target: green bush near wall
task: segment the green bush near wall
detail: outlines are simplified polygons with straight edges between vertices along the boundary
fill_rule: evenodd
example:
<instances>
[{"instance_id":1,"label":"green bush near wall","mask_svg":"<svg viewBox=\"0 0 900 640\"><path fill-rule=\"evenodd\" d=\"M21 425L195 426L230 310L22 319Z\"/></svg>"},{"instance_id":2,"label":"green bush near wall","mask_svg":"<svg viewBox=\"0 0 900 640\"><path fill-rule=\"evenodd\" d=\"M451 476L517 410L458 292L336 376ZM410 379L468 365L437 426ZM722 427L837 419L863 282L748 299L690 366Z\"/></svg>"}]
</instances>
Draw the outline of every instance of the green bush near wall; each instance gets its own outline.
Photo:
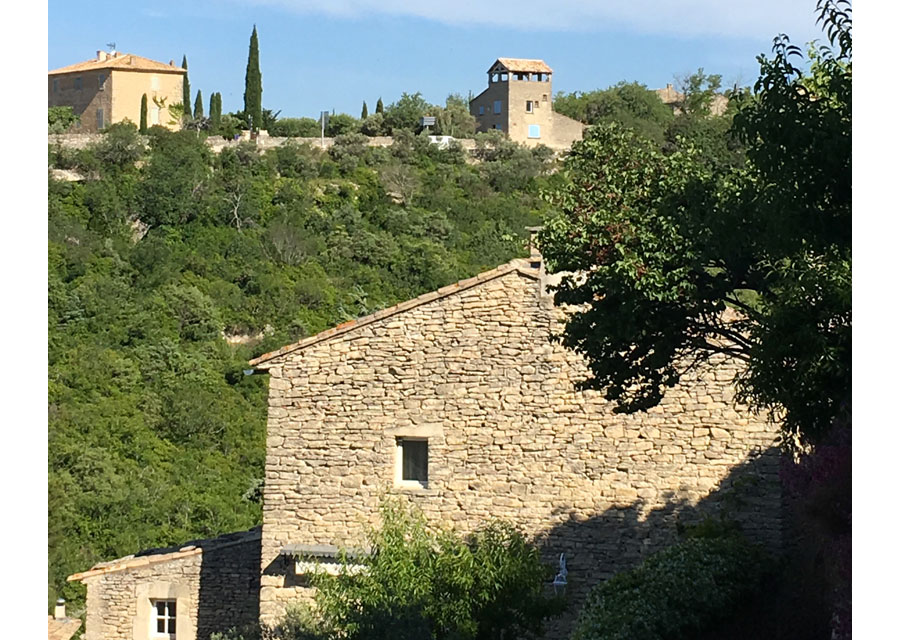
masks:
<instances>
[{"instance_id":1,"label":"green bush near wall","mask_svg":"<svg viewBox=\"0 0 900 640\"><path fill-rule=\"evenodd\" d=\"M751 598L759 589L770 565L765 554L739 537L734 535L720 538L692 538L650 556L636 569L620 573L593 589L579 617L572 640L670 640L694 638L732 616L744 600Z\"/></svg>"}]
</instances>

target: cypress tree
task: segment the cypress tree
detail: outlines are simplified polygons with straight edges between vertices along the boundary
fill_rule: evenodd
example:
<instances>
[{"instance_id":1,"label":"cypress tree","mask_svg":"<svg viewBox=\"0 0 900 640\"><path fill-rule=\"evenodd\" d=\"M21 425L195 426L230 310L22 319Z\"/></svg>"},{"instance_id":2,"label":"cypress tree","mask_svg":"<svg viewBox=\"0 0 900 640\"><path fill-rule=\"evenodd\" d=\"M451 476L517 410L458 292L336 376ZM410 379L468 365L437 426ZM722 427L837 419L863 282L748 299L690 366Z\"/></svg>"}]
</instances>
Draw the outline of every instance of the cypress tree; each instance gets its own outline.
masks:
<instances>
[{"instance_id":1,"label":"cypress tree","mask_svg":"<svg viewBox=\"0 0 900 640\"><path fill-rule=\"evenodd\" d=\"M384 106L381 97L379 97L379 98L376 105L376 113L380 113L383 114L384 112Z\"/></svg>"},{"instance_id":2,"label":"cypress tree","mask_svg":"<svg viewBox=\"0 0 900 640\"><path fill-rule=\"evenodd\" d=\"M184 117L189 119L190 115L191 93L187 70L188 66L186 54L183 56L182 67L185 71L183 85L183 102L182 100Z\"/></svg>"},{"instance_id":3,"label":"cypress tree","mask_svg":"<svg viewBox=\"0 0 900 640\"><path fill-rule=\"evenodd\" d=\"M194 104L193 116L195 120L201 118L204 116L202 96L201 90L198 90L196 96Z\"/></svg>"},{"instance_id":4,"label":"cypress tree","mask_svg":"<svg viewBox=\"0 0 900 640\"><path fill-rule=\"evenodd\" d=\"M361 116L361 120L365 120L368 116L368 112L367 105L365 101L363 101Z\"/></svg>"},{"instance_id":5,"label":"cypress tree","mask_svg":"<svg viewBox=\"0 0 900 640\"><path fill-rule=\"evenodd\" d=\"M147 94L143 94L141 101L140 122L139 130L142 135L147 133L148 101Z\"/></svg>"},{"instance_id":6,"label":"cypress tree","mask_svg":"<svg viewBox=\"0 0 900 640\"><path fill-rule=\"evenodd\" d=\"M257 31L255 24L251 37L245 78L244 111L249 118L252 130L259 130L262 120L262 86L261 73L259 67L259 55Z\"/></svg>"}]
</instances>

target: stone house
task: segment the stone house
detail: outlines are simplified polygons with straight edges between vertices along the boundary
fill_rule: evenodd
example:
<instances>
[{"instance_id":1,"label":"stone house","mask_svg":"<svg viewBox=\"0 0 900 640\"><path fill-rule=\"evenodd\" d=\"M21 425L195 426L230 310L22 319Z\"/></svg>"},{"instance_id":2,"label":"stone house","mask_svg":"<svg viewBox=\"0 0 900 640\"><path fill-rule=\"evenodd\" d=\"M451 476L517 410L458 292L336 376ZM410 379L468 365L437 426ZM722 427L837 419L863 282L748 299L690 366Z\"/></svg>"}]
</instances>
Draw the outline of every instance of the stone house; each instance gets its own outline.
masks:
<instances>
[{"instance_id":1,"label":"stone house","mask_svg":"<svg viewBox=\"0 0 900 640\"><path fill-rule=\"evenodd\" d=\"M96 565L87 571L70 576L68 580L82 581L87 586L85 640L149 640L153 639L180 640L207 638L213 633L254 623L258 617L260 531L258 527L249 531L235 533L208 540L193 541L176 548L154 549Z\"/></svg>"},{"instance_id":2,"label":"stone house","mask_svg":"<svg viewBox=\"0 0 900 640\"><path fill-rule=\"evenodd\" d=\"M776 549L781 545L781 495L778 483L777 425L734 404L733 378L739 365L722 357L695 369L653 409L645 413L619 414L599 392L575 390L575 383L588 373L583 359L550 340L563 315L553 304L539 255L533 255L304 339L253 360L250 365L269 374L268 430L261 538L240 548L256 556L240 563L256 567L254 606L263 624L277 623L292 603L311 598L308 555L328 559L340 548L361 549L365 525L376 524L383 496L400 496L419 507L429 519L467 533L494 516L512 521L539 543L549 561L566 555L570 612L551 626L551 637L566 634L590 587L676 540L678 527L726 509L750 537ZM160 620L150 605L181 596L194 623L176 621L178 639L207 638L208 628L198 622L211 616L195 589L198 568L215 560L186 549L133 568L130 559L72 577L88 583L87 640L126 638L129 628L143 632L145 616Z\"/></svg>"},{"instance_id":3,"label":"stone house","mask_svg":"<svg viewBox=\"0 0 900 640\"><path fill-rule=\"evenodd\" d=\"M142 95L146 94L148 99L148 126L159 125L175 130L180 125L170 124L173 119L167 107L183 101L183 84L186 70L176 66L173 61L166 64L132 54L98 51L96 58L57 69L48 72L48 107L70 106L80 118L75 130L81 133L95 133L107 126L128 119L136 125L140 123Z\"/></svg>"},{"instance_id":4,"label":"stone house","mask_svg":"<svg viewBox=\"0 0 900 640\"><path fill-rule=\"evenodd\" d=\"M499 58L488 69L488 88L470 101L470 114L476 118L476 128L479 133L494 129L504 131L511 140L530 146L542 144L555 149L569 149L574 141L582 139L585 124L553 111L552 70L543 60Z\"/></svg>"}]
</instances>

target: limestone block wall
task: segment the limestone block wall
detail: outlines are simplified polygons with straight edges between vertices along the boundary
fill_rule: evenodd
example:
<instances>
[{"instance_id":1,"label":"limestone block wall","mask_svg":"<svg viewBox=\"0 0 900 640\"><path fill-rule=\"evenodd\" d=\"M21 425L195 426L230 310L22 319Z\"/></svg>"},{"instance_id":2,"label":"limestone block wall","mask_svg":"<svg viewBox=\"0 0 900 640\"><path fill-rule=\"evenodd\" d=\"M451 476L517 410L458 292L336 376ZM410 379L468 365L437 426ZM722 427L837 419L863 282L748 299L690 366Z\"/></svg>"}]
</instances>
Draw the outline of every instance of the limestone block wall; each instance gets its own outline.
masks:
<instances>
[{"instance_id":1,"label":"limestone block wall","mask_svg":"<svg viewBox=\"0 0 900 640\"><path fill-rule=\"evenodd\" d=\"M260 618L267 623L278 621L291 601L308 596L278 552L289 543L360 545L365 525L377 522L377 506L384 495L403 495L421 508L432 521L468 532L492 516L513 521L539 541L549 561L566 552L569 574L570 615L555 626L554 636L564 633L591 585L639 562L645 555L676 540L676 523L694 521L727 506L753 539L778 548L781 532L776 426L734 404L732 381L737 365L719 358L669 391L661 405L648 412L630 415L612 413L612 405L596 392L576 392L573 385L587 373L582 359L549 340L561 317L540 290L537 271L515 270L349 330L268 360L270 382L261 566ZM428 438L428 488L411 489L394 485L397 437Z\"/></svg>"},{"instance_id":2,"label":"limestone block wall","mask_svg":"<svg viewBox=\"0 0 900 640\"><path fill-rule=\"evenodd\" d=\"M113 566L111 570L91 571L83 579L87 587L87 608L84 640L141 640L148 638L153 620L151 599L176 599L176 634L179 640L204 640L214 632L252 623L258 619L259 563L259 534L245 537L240 542L167 554L150 554L129 559L119 567Z\"/></svg>"}]
</instances>

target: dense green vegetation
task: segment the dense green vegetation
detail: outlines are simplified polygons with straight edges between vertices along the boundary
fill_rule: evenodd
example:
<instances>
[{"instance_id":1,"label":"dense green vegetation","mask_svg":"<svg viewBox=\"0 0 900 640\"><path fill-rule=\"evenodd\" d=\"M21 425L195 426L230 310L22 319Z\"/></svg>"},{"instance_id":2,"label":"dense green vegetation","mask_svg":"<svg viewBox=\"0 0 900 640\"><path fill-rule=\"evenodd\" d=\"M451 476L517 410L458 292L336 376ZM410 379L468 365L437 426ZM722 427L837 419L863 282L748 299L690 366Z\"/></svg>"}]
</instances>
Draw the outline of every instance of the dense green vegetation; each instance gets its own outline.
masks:
<instances>
[{"instance_id":1,"label":"dense green vegetation","mask_svg":"<svg viewBox=\"0 0 900 640\"><path fill-rule=\"evenodd\" d=\"M734 614L742 604L756 596L770 567L762 551L733 536L690 538L650 556L637 568L617 574L591 591L572 636L572 640L672 640L697 638Z\"/></svg>"},{"instance_id":2,"label":"dense green vegetation","mask_svg":"<svg viewBox=\"0 0 900 640\"><path fill-rule=\"evenodd\" d=\"M381 527L368 531L367 557L343 560L337 576L321 571L312 575L312 585L316 587L315 607L295 607L281 624L261 635L259 628L239 629L218 636L217 640L252 640L263 636L280 640L325 640L333 637L354 640L503 640L509 638L530 638L542 635L544 622L563 611L564 599L548 593L546 588L554 569L542 563L540 553L513 525L500 521L487 521L476 531L464 537L449 529L433 529L420 511L389 500L381 506ZM364 571L356 570L360 564L366 567Z\"/></svg>"},{"instance_id":3,"label":"dense green vegetation","mask_svg":"<svg viewBox=\"0 0 900 640\"><path fill-rule=\"evenodd\" d=\"M78 601L79 585L65 584L65 576L97 562L148 548L249 527L259 522L258 490L263 467L266 394L264 377L243 375L248 357L469 276L523 254L525 227L538 222L545 205L537 191L557 179L545 150L527 150L494 137L496 149L484 144L481 164L469 164L458 147L442 150L407 132L389 149L368 148L355 135L340 137L329 153L290 143L261 156L251 143L213 155L194 130L171 133L154 126L146 150L132 125L112 125L100 145L75 153L51 146L51 164L76 167L88 177L83 183L49 181L49 595ZM222 334L247 336L248 343L229 345Z\"/></svg>"}]
</instances>

